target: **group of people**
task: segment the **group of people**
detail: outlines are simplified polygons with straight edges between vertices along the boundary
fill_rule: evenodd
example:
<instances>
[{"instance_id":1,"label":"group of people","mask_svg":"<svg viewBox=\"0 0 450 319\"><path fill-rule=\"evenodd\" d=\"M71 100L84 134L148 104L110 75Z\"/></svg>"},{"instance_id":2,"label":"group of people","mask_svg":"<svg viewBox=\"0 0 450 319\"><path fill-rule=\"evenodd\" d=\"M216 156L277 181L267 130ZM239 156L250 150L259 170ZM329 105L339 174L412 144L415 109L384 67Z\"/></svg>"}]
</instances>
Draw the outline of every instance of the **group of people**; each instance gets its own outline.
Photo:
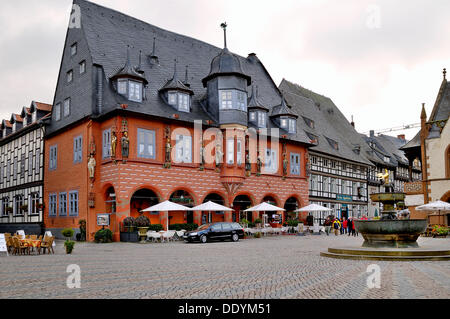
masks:
<instances>
[{"instance_id":1,"label":"group of people","mask_svg":"<svg viewBox=\"0 0 450 319\"><path fill-rule=\"evenodd\" d=\"M328 237L332 230L333 229L335 236L341 235L348 234L348 236L357 236L359 235L355 228L355 224L352 217L348 219L344 217L339 219L333 216L328 216L325 221L324 224L326 234L327 234Z\"/></svg>"}]
</instances>

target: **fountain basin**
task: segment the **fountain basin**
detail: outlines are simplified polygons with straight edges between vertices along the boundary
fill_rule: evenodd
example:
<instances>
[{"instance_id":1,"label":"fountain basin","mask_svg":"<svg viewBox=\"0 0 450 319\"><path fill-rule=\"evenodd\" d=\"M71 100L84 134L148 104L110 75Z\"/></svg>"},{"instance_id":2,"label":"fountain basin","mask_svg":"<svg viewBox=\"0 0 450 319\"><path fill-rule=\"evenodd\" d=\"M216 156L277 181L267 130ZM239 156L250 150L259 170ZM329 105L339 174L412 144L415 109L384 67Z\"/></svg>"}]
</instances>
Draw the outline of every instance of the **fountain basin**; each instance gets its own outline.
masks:
<instances>
[{"instance_id":1,"label":"fountain basin","mask_svg":"<svg viewBox=\"0 0 450 319\"><path fill-rule=\"evenodd\" d=\"M396 247L401 248L414 247L418 247L417 240L420 235L425 231L428 224L426 220L381 220L375 221L359 220L355 220L355 229L362 235L365 240L363 247Z\"/></svg>"}]
</instances>

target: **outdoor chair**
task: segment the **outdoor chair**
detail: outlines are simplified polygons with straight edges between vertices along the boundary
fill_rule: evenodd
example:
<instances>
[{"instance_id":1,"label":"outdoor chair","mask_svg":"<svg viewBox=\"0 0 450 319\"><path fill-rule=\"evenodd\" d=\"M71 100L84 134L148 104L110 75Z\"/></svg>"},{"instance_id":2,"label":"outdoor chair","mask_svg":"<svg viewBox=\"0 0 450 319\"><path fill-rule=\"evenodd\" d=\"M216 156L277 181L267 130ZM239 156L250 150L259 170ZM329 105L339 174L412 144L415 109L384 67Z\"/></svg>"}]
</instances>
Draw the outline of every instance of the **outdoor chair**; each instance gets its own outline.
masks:
<instances>
[{"instance_id":1,"label":"outdoor chair","mask_svg":"<svg viewBox=\"0 0 450 319\"><path fill-rule=\"evenodd\" d=\"M161 238L161 234L157 232L150 232L152 233L147 233L148 237L149 238L153 241L151 242L157 242L159 238L160 240Z\"/></svg>"},{"instance_id":2,"label":"outdoor chair","mask_svg":"<svg viewBox=\"0 0 450 319\"><path fill-rule=\"evenodd\" d=\"M52 246L54 239L54 237L47 237L46 236L47 240L44 239L44 240L41 244L38 251L40 255L41 249L45 250L44 251L44 255L45 254L47 250L49 254L52 253L54 254L54 251Z\"/></svg>"},{"instance_id":3,"label":"outdoor chair","mask_svg":"<svg viewBox=\"0 0 450 319\"><path fill-rule=\"evenodd\" d=\"M38 240L42 241L43 236L41 234L38 239Z\"/></svg>"},{"instance_id":4,"label":"outdoor chair","mask_svg":"<svg viewBox=\"0 0 450 319\"><path fill-rule=\"evenodd\" d=\"M147 240L151 240L152 238L152 234L157 233L154 231L147 231L146 236L147 234Z\"/></svg>"},{"instance_id":5,"label":"outdoor chair","mask_svg":"<svg viewBox=\"0 0 450 319\"><path fill-rule=\"evenodd\" d=\"M166 238L169 243L171 240L174 241L175 231L168 231L164 233L162 234L164 235L162 235L165 240Z\"/></svg>"},{"instance_id":6,"label":"outdoor chair","mask_svg":"<svg viewBox=\"0 0 450 319\"><path fill-rule=\"evenodd\" d=\"M21 254L30 253L29 247L24 243L21 242L18 237L14 237L14 245L16 249L15 252Z\"/></svg>"},{"instance_id":7,"label":"outdoor chair","mask_svg":"<svg viewBox=\"0 0 450 319\"><path fill-rule=\"evenodd\" d=\"M12 252L14 249L14 244L11 236L7 237L5 236L6 243L7 245L7 249L8 253L12 253Z\"/></svg>"},{"instance_id":8,"label":"outdoor chair","mask_svg":"<svg viewBox=\"0 0 450 319\"><path fill-rule=\"evenodd\" d=\"M185 230L179 230L181 231L176 231L176 236L178 239L179 240L183 240L183 235L184 237Z\"/></svg>"}]
</instances>

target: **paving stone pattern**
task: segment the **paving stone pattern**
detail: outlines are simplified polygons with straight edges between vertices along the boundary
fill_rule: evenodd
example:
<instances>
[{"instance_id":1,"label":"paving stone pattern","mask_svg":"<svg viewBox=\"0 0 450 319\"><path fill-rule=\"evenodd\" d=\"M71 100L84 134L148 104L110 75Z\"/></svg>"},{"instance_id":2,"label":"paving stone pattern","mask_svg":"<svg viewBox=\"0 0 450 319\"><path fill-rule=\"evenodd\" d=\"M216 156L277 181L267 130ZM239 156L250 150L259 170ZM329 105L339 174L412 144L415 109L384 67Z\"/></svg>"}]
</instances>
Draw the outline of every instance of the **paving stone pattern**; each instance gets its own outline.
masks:
<instances>
[{"instance_id":1,"label":"paving stone pattern","mask_svg":"<svg viewBox=\"0 0 450 319\"><path fill-rule=\"evenodd\" d=\"M101 244L87 243L76 243L73 255L65 255L62 241L57 241L56 255L26 256L0 256L0 298L187 298L191 299L214 298L272 298L279 299L302 298L328 298L339 299L362 298L367 299L378 298L450 298L450 261L392 262L377 262L333 259L319 256L320 252L332 246L361 246L362 237L331 236L277 236L242 240L238 243L222 242L204 244L186 244L182 242L146 244L124 243ZM81 289L67 289L66 281L69 274L66 270L69 264L78 264L81 269ZM366 282L369 275L366 271L368 266L375 263L381 267L381 289L369 289ZM419 238L419 244L441 248L450 248L450 239Z\"/></svg>"}]
</instances>

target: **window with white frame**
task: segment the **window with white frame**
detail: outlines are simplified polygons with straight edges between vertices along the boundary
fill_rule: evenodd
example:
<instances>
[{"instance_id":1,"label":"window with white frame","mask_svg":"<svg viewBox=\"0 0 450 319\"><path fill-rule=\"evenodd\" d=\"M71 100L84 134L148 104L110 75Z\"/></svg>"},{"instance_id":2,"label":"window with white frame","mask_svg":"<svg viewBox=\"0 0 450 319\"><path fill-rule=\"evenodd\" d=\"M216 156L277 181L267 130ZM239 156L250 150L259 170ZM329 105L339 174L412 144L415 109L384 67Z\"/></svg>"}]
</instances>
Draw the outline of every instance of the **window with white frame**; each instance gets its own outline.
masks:
<instances>
[{"instance_id":1,"label":"window with white frame","mask_svg":"<svg viewBox=\"0 0 450 319\"><path fill-rule=\"evenodd\" d=\"M78 216L78 191L72 191L70 192L69 193L69 216Z\"/></svg>"},{"instance_id":2,"label":"window with white frame","mask_svg":"<svg viewBox=\"0 0 450 319\"><path fill-rule=\"evenodd\" d=\"M55 170L57 167L57 145L54 145L50 147L49 160L49 169L51 170Z\"/></svg>"},{"instance_id":3,"label":"window with white frame","mask_svg":"<svg viewBox=\"0 0 450 319\"><path fill-rule=\"evenodd\" d=\"M256 116L257 112L253 111L252 110L249 114L249 120L253 122L257 121L256 120Z\"/></svg>"},{"instance_id":4,"label":"window with white frame","mask_svg":"<svg viewBox=\"0 0 450 319\"><path fill-rule=\"evenodd\" d=\"M129 83L129 100L136 102L142 102L142 83L130 80Z\"/></svg>"},{"instance_id":5,"label":"window with white frame","mask_svg":"<svg viewBox=\"0 0 450 319\"><path fill-rule=\"evenodd\" d=\"M266 113L264 112L258 112L258 127L265 128L266 126Z\"/></svg>"},{"instance_id":6,"label":"window with white frame","mask_svg":"<svg viewBox=\"0 0 450 319\"><path fill-rule=\"evenodd\" d=\"M331 178L330 181L330 192L333 193L337 193L337 182L335 178Z\"/></svg>"},{"instance_id":7,"label":"window with white frame","mask_svg":"<svg viewBox=\"0 0 450 319\"><path fill-rule=\"evenodd\" d=\"M266 149L265 167L265 171L268 173L276 173L278 169L277 151L273 149Z\"/></svg>"},{"instance_id":8,"label":"window with white frame","mask_svg":"<svg viewBox=\"0 0 450 319\"><path fill-rule=\"evenodd\" d=\"M23 195L18 195L14 197L14 201L13 214L16 215L23 215L24 213L22 209L22 207L24 204L24 200Z\"/></svg>"},{"instance_id":9,"label":"window with white frame","mask_svg":"<svg viewBox=\"0 0 450 319\"><path fill-rule=\"evenodd\" d=\"M31 205L28 210L30 214L36 214L38 213L37 206L39 203L39 194L37 193L33 193L30 195L29 202Z\"/></svg>"},{"instance_id":10,"label":"window with white frame","mask_svg":"<svg viewBox=\"0 0 450 319\"><path fill-rule=\"evenodd\" d=\"M57 216L57 194L49 194L49 216Z\"/></svg>"},{"instance_id":11,"label":"window with white frame","mask_svg":"<svg viewBox=\"0 0 450 319\"><path fill-rule=\"evenodd\" d=\"M242 141L241 139L237 139L237 143L236 146L237 150L236 152L237 164L240 165L243 163L243 158L242 145Z\"/></svg>"},{"instance_id":12,"label":"window with white frame","mask_svg":"<svg viewBox=\"0 0 450 319\"><path fill-rule=\"evenodd\" d=\"M288 130L289 133L295 133L296 131L296 120L294 119L289 119L288 121L289 125Z\"/></svg>"},{"instance_id":13,"label":"window with white frame","mask_svg":"<svg viewBox=\"0 0 450 319\"><path fill-rule=\"evenodd\" d=\"M290 156L290 169L291 175L300 175L300 154L295 153L291 153Z\"/></svg>"},{"instance_id":14,"label":"window with white frame","mask_svg":"<svg viewBox=\"0 0 450 319\"><path fill-rule=\"evenodd\" d=\"M105 159L110 158L111 156L111 129L107 129L103 131L102 136L102 158Z\"/></svg>"},{"instance_id":15,"label":"window with white frame","mask_svg":"<svg viewBox=\"0 0 450 319\"><path fill-rule=\"evenodd\" d=\"M317 182L318 176L316 175L311 175L310 180L310 190L317 190L317 186L318 186Z\"/></svg>"},{"instance_id":16,"label":"window with white frame","mask_svg":"<svg viewBox=\"0 0 450 319\"><path fill-rule=\"evenodd\" d=\"M4 167L3 163L0 163L0 183L3 183L4 175Z\"/></svg>"},{"instance_id":17,"label":"window with white frame","mask_svg":"<svg viewBox=\"0 0 450 319\"><path fill-rule=\"evenodd\" d=\"M70 98L69 98L64 101L64 117L66 117L70 115L70 110L71 102Z\"/></svg>"},{"instance_id":18,"label":"window with white frame","mask_svg":"<svg viewBox=\"0 0 450 319\"><path fill-rule=\"evenodd\" d=\"M220 90L219 94L220 104L220 109L223 110L232 109L244 111L247 111L247 93L242 91L236 90Z\"/></svg>"},{"instance_id":19,"label":"window with white frame","mask_svg":"<svg viewBox=\"0 0 450 319\"><path fill-rule=\"evenodd\" d=\"M67 193L63 192L65 193L59 193L59 216L67 216Z\"/></svg>"},{"instance_id":20,"label":"window with white frame","mask_svg":"<svg viewBox=\"0 0 450 319\"><path fill-rule=\"evenodd\" d=\"M82 161L82 147L83 141L82 136L77 136L79 137L75 137L73 143L73 162L76 163L81 163Z\"/></svg>"},{"instance_id":21,"label":"window with white frame","mask_svg":"<svg viewBox=\"0 0 450 319\"><path fill-rule=\"evenodd\" d=\"M189 94L183 93L178 93L178 110L184 112L189 112L190 108L190 104L189 102L190 98Z\"/></svg>"},{"instance_id":22,"label":"window with white frame","mask_svg":"<svg viewBox=\"0 0 450 319\"><path fill-rule=\"evenodd\" d=\"M287 126L287 119L284 119L284 118L280 120L280 125L282 128L286 128Z\"/></svg>"},{"instance_id":23,"label":"window with white frame","mask_svg":"<svg viewBox=\"0 0 450 319\"><path fill-rule=\"evenodd\" d=\"M176 92L169 92L168 95L168 103L171 105L175 106L177 103L177 97L178 97Z\"/></svg>"},{"instance_id":24,"label":"window with white frame","mask_svg":"<svg viewBox=\"0 0 450 319\"><path fill-rule=\"evenodd\" d=\"M119 79L117 83L118 87L118 93L121 94L126 95L127 91L127 85L128 81L123 79Z\"/></svg>"},{"instance_id":25,"label":"window with white frame","mask_svg":"<svg viewBox=\"0 0 450 319\"><path fill-rule=\"evenodd\" d=\"M192 163L192 138L191 136L183 135L176 135L176 162L179 163Z\"/></svg>"},{"instance_id":26,"label":"window with white frame","mask_svg":"<svg viewBox=\"0 0 450 319\"><path fill-rule=\"evenodd\" d=\"M61 119L61 104L59 103L57 104L56 104L54 109L55 115L55 120L58 121ZM36 110L34 114L37 112Z\"/></svg>"},{"instance_id":27,"label":"window with white frame","mask_svg":"<svg viewBox=\"0 0 450 319\"><path fill-rule=\"evenodd\" d=\"M7 161L6 170L6 179L8 183L10 181L11 173L11 161L9 160Z\"/></svg>"},{"instance_id":28,"label":"window with white frame","mask_svg":"<svg viewBox=\"0 0 450 319\"><path fill-rule=\"evenodd\" d=\"M234 164L234 138L231 138L227 139L227 148L226 150L227 154L226 159L226 163L231 165Z\"/></svg>"},{"instance_id":29,"label":"window with white frame","mask_svg":"<svg viewBox=\"0 0 450 319\"><path fill-rule=\"evenodd\" d=\"M222 90L220 93L220 109L224 109L222 110L229 109L233 109L233 91L231 90Z\"/></svg>"},{"instance_id":30,"label":"window with white frame","mask_svg":"<svg viewBox=\"0 0 450 319\"><path fill-rule=\"evenodd\" d=\"M77 43L74 43L71 47L71 56L75 56L73 55L77 54Z\"/></svg>"},{"instance_id":31,"label":"window with white frame","mask_svg":"<svg viewBox=\"0 0 450 319\"><path fill-rule=\"evenodd\" d=\"M7 210L7 209L9 206L9 199L8 197L4 197L3 199L2 197L1 210L2 216L8 216L9 214Z\"/></svg>"},{"instance_id":32,"label":"window with white frame","mask_svg":"<svg viewBox=\"0 0 450 319\"><path fill-rule=\"evenodd\" d=\"M86 61L82 61L81 63L80 61L79 68L80 74L82 74L86 72Z\"/></svg>"},{"instance_id":33,"label":"window with white frame","mask_svg":"<svg viewBox=\"0 0 450 319\"><path fill-rule=\"evenodd\" d=\"M66 77L67 83L71 83L73 79L73 70L71 70L67 72Z\"/></svg>"},{"instance_id":34,"label":"window with white frame","mask_svg":"<svg viewBox=\"0 0 450 319\"><path fill-rule=\"evenodd\" d=\"M138 157L143 158L150 159L154 159L156 158L155 149L155 130L138 129L138 144L137 142L138 147L137 154L138 152Z\"/></svg>"},{"instance_id":35,"label":"window with white frame","mask_svg":"<svg viewBox=\"0 0 450 319\"><path fill-rule=\"evenodd\" d=\"M323 192L329 192L330 182L329 183L330 178L326 176L323 176L322 183L322 188Z\"/></svg>"},{"instance_id":36,"label":"window with white frame","mask_svg":"<svg viewBox=\"0 0 450 319\"><path fill-rule=\"evenodd\" d=\"M38 149L36 150L35 163L35 172L37 175L40 171L40 149Z\"/></svg>"}]
</instances>

